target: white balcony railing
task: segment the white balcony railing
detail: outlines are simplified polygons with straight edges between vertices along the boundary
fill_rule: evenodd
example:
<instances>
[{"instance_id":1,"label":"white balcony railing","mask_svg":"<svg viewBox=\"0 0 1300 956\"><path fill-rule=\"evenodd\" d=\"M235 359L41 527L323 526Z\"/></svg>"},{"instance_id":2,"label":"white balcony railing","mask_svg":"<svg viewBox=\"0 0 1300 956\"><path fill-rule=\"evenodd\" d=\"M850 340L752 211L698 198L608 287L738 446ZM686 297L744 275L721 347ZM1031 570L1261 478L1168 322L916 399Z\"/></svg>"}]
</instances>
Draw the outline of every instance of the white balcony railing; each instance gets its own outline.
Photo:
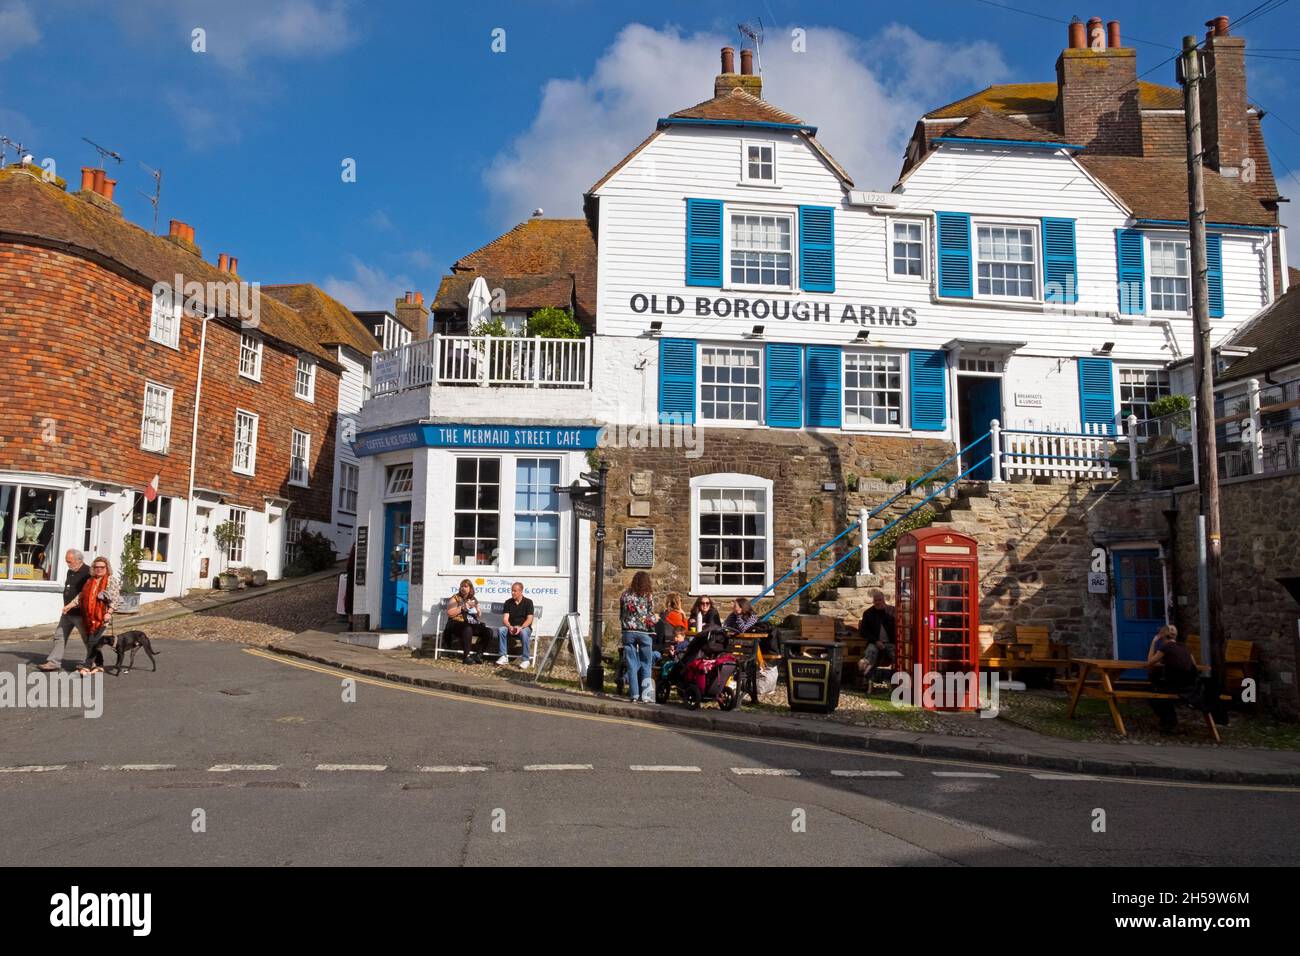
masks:
<instances>
[{"instance_id":1,"label":"white balcony railing","mask_svg":"<svg viewBox=\"0 0 1300 956\"><path fill-rule=\"evenodd\" d=\"M1124 466L1130 477L1137 479L1136 418L1130 415L1126 422L1126 433L1114 432L1107 424L1061 425L1033 430L1003 426L996 420L990 423L993 481L1019 477L1116 478Z\"/></svg>"},{"instance_id":2,"label":"white balcony railing","mask_svg":"<svg viewBox=\"0 0 1300 956\"><path fill-rule=\"evenodd\" d=\"M434 335L430 338L374 354L372 364L372 394L377 396L432 385L552 388L581 389L588 387L591 375L592 346L590 338L564 339Z\"/></svg>"}]
</instances>

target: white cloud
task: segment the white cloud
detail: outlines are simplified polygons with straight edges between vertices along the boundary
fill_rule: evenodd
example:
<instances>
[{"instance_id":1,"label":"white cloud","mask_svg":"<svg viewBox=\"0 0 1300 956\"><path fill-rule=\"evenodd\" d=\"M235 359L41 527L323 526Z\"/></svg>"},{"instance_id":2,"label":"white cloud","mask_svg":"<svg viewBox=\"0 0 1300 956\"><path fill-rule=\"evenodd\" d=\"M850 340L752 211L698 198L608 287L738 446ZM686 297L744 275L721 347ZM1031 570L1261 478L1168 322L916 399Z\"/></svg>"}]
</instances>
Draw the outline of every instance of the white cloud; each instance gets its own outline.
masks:
<instances>
[{"instance_id":1,"label":"white cloud","mask_svg":"<svg viewBox=\"0 0 1300 956\"><path fill-rule=\"evenodd\" d=\"M350 258L351 277L328 276L321 284L322 290L353 310L365 310L392 309L395 301L406 291L417 287L405 274L389 274L378 268L370 266L354 256Z\"/></svg>"},{"instance_id":2,"label":"white cloud","mask_svg":"<svg viewBox=\"0 0 1300 956\"><path fill-rule=\"evenodd\" d=\"M37 44L41 38L41 34L28 4L22 0L15 0L0 7L0 61L5 59L24 47Z\"/></svg>"},{"instance_id":3,"label":"white cloud","mask_svg":"<svg viewBox=\"0 0 1300 956\"><path fill-rule=\"evenodd\" d=\"M404 257L409 261L418 269L427 271L433 268L435 263L433 255L427 249L416 249L408 252Z\"/></svg>"},{"instance_id":4,"label":"white cloud","mask_svg":"<svg viewBox=\"0 0 1300 956\"><path fill-rule=\"evenodd\" d=\"M539 205L554 215L578 215L583 192L654 129L655 119L711 97L720 46L734 42L717 34L682 34L678 29L631 24L622 30L586 78L550 80L543 89L541 105L530 126L498 154L485 173L494 215L502 226L517 223ZM1006 77L1008 69L996 46L988 43L952 44L929 40L907 27L893 24L868 41L832 28L806 27L806 52L795 53L782 34L770 34L763 51L763 99L819 127L818 137L863 189L889 189L898 175L906 142L917 119L929 109Z\"/></svg>"},{"instance_id":5,"label":"white cloud","mask_svg":"<svg viewBox=\"0 0 1300 956\"><path fill-rule=\"evenodd\" d=\"M237 144L241 138L240 130L227 112L215 111L188 94L172 90L165 95L166 102L176 119L188 148L195 151L202 151L213 147Z\"/></svg>"},{"instance_id":6,"label":"white cloud","mask_svg":"<svg viewBox=\"0 0 1300 956\"><path fill-rule=\"evenodd\" d=\"M365 223L368 227L376 231L386 232L395 229L394 224L384 209L374 211L371 215L366 218Z\"/></svg>"},{"instance_id":7,"label":"white cloud","mask_svg":"<svg viewBox=\"0 0 1300 956\"><path fill-rule=\"evenodd\" d=\"M1282 224L1287 228L1287 241L1288 265L1300 269L1300 173L1293 173L1289 176L1283 176L1278 179L1278 191L1281 195L1291 198L1290 202L1280 204L1280 216Z\"/></svg>"},{"instance_id":8,"label":"white cloud","mask_svg":"<svg viewBox=\"0 0 1300 956\"><path fill-rule=\"evenodd\" d=\"M348 0L281 0L273 4L260 0L226 0L218 5L206 0L134 0L116 7L117 14L132 33L156 32L161 26L172 39L190 49L193 30L200 28L205 31L206 55L224 67L241 73L250 61L265 57L304 58L330 55L347 47L355 40L355 32L348 19Z\"/></svg>"}]
</instances>

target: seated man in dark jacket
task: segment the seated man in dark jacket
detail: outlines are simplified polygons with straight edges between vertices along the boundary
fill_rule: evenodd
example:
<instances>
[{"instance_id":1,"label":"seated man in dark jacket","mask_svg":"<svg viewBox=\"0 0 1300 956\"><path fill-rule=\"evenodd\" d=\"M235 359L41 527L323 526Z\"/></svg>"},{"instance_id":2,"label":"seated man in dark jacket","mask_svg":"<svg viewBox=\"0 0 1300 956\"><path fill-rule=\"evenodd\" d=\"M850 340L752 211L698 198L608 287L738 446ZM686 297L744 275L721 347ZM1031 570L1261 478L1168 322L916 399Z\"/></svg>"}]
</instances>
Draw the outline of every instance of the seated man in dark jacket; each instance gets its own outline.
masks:
<instances>
[{"instance_id":1,"label":"seated man in dark jacket","mask_svg":"<svg viewBox=\"0 0 1300 956\"><path fill-rule=\"evenodd\" d=\"M1190 695L1199 675L1199 670L1175 625L1165 625L1157 634L1150 648L1147 663L1149 676L1153 689L1159 692ZM1174 733L1178 729L1175 701L1154 699L1149 701L1159 720L1162 733Z\"/></svg>"},{"instance_id":2,"label":"seated man in dark jacket","mask_svg":"<svg viewBox=\"0 0 1300 956\"><path fill-rule=\"evenodd\" d=\"M878 662L893 664L896 641L896 624L894 610L887 605L883 592L876 590L872 592L872 605L863 613L859 627L859 636L867 641L863 656L859 662L859 668L864 677L865 685L869 692Z\"/></svg>"}]
</instances>

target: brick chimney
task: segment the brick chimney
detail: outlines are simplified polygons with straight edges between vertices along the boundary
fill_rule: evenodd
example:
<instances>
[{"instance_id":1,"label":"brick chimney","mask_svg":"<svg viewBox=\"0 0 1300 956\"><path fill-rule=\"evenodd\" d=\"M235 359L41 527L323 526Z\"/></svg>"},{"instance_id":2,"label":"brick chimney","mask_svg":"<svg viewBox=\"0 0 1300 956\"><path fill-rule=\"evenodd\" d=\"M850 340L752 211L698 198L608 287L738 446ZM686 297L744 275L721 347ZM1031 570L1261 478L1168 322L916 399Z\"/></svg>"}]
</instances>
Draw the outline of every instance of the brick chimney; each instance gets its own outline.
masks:
<instances>
[{"instance_id":1,"label":"brick chimney","mask_svg":"<svg viewBox=\"0 0 1300 956\"><path fill-rule=\"evenodd\" d=\"M762 78L753 72L753 54L751 50L744 49L740 50L741 68L740 74L735 72L733 47L722 47L721 52L721 72L715 79L714 96L723 96L735 89L741 89L761 99L762 93Z\"/></svg>"},{"instance_id":2,"label":"brick chimney","mask_svg":"<svg viewBox=\"0 0 1300 956\"><path fill-rule=\"evenodd\" d=\"M82 167L81 188L78 195L93 205L118 217L122 215L120 208L113 200L113 193L118 181L107 178L105 170L91 167Z\"/></svg>"},{"instance_id":3,"label":"brick chimney","mask_svg":"<svg viewBox=\"0 0 1300 956\"><path fill-rule=\"evenodd\" d=\"M1111 44L1120 40L1119 23L1113 20L1108 28L1099 17L1093 17L1082 32L1077 22L1070 25L1067 49L1063 50L1057 62L1058 94L1056 109L1058 126L1065 141L1082 145L1101 154L1140 156L1144 153L1135 50Z\"/></svg>"},{"instance_id":4,"label":"brick chimney","mask_svg":"<svg viewBox=\"0 0 1300 956\"><path fill-rule=\"evenodd\" d=\"M413 340L428 338L428 325L429 311L423 302L423 293L407 291L402 298L396 300L395 313L398 322L412 332Z\"/></svg>"},{"instance_id":5,"label":"brick chimney","mask_svg":"<svg viewBox=\"0 0 1300 956\"><path fill-rule=\"evenodd\" d=\"M181 221L173 219L169 221L169 229L168 240L197 255L201 255L201 251L195 242L195 229Z\"/></svg>"},{"instance_id":6,"label":"brick chimney","mask_svg":"<svg viewBox=\"0 0 1300 956\"><path fill-rule=\"evenodd\" d=\"M1229 36L1229 17L1220 15L1206 24L1210 29L1204 46L1201 71L1200 100L1205 160L1209 166L1224 175L1237 177L1248 154L1248 127L1244 38Z\"/></svg>"}]
</instances>

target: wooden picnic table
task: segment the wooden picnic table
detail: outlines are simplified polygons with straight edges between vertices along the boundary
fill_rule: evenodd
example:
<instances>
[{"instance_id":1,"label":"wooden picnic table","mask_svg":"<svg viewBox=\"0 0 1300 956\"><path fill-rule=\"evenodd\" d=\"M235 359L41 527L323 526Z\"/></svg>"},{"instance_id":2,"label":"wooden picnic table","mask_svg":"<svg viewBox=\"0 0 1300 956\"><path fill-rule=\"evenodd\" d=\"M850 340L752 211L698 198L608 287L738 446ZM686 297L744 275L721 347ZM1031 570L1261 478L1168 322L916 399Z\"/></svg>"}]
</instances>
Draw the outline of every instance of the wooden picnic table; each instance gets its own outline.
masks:
<instances>
[{"instance_id":1,"label":"wooden picnic table","mask_svg":"<svg viewBox=\"0 0 1300 956\"><path fill-rule=\"evenodd\" d=\"M1071 663L1078 665L1078 675L1073 687L1067 718L1073 719L1080 696L1087 696L1106 700L1117 732L1122 736L1128 736L1118 705L1118 701L1139 699L1146 700L1160 699L1179 700L1181 695L1146 689L1116 689L1111 675L1134 669L1146 670L1147 661L1072 658ZM1208 728L1214 740L1220 743L1220 737L1211 713L1205 712L1204 717Z\"/></svg>"}]
</instances>

